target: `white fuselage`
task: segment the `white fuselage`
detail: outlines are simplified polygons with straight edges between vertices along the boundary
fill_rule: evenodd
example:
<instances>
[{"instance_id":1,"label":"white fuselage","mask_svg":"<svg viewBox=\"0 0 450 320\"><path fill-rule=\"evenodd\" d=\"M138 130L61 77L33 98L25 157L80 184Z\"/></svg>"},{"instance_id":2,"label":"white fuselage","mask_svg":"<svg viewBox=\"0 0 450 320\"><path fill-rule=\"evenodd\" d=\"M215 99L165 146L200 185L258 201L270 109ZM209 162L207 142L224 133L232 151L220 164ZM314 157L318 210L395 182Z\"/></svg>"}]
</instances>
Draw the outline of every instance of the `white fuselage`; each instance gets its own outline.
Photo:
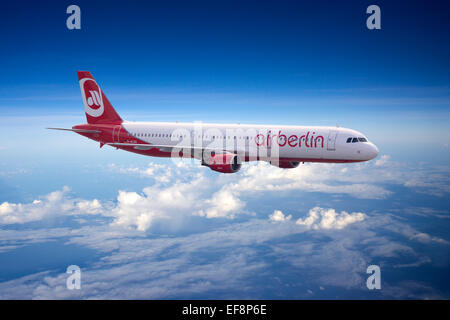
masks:
<instances>
[{"instance_id":1,"label":"white fuselage","mask_svg":"<svg viewBox=\"0 0 450 320\"><path fill-rule=\"evenodd\" d=\"M226 124L146 122L125 122L121 124L130 137L129 142L142 142L153 145L164 146L191 146L200 148L221 149L238 154L246 161L259 160L270 160L274 158L291 161L344 162L355 162L371 160L377 156L379 149L360 132L346 128L314 126L293 126Z\"/></svg>"}]
</instances>

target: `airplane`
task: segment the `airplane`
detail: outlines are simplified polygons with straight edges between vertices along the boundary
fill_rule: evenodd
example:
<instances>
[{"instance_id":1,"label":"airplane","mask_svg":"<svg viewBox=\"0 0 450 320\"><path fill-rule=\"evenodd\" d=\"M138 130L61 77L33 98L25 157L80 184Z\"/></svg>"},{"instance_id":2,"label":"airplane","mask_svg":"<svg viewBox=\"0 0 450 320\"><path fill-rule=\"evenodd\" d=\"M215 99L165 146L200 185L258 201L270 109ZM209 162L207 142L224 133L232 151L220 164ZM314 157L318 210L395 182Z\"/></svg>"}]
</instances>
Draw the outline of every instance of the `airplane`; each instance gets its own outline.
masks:
<instances>
[{"instance_id":1,"label":"airplane","mask_svg":"<svg viewBox=\"0 0 450 320\"><path fill-rule=\"evenodd\" d=\"M123 120L115 110L89 71L77 71L87 123L75 125L71 129L59 128L47 128L47 129L71 131L100 143L100 148L105 145L147 156L179 158L192 158L200 160L202 165L221 173L234 173L240 170L243 162L256 161L266 161L272 165L285 169L296 168L301 163L309 162L332 163L348 163L368 161L377 157L379 150L366 136L355 130L340 127L318 126L294 126L272 125L183 123L173 122L131 122Z\"/></svg>"}]
</instances>

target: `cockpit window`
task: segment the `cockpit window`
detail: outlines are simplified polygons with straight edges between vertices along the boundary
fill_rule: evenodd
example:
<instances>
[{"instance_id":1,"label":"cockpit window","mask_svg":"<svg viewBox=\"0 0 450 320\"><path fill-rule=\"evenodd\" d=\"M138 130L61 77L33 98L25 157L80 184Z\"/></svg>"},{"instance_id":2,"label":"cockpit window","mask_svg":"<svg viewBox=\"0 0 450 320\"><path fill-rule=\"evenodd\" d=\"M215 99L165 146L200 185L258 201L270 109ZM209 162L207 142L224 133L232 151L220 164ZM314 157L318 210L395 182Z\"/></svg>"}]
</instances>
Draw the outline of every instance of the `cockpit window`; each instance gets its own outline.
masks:
<instances>
[{"instance_id":1,"label":"cockpit window","mask_svg":"<svg viewBox=\"0 0 450 320\"><path fill-rule=\"evenodd\" d=\"M362 137L349 137L348 139L347 137L346 143L351 143L364 142L368 142L368 140L366 138Z\"/></svg>"}]
</instances>

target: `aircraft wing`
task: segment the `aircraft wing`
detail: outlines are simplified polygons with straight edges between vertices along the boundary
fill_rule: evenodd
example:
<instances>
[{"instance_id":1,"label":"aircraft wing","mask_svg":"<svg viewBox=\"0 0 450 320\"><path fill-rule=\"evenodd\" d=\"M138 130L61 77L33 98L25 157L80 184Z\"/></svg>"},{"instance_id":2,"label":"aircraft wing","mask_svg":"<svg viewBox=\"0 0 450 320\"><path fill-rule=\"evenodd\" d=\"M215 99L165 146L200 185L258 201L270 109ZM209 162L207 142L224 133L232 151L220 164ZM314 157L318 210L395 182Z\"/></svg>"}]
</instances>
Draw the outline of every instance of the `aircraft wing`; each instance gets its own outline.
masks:
<instances>
[{"instance_id":1,"label":"aircraft wing","mask_svg":"<svg viewBox=\"0 0 450 320\"><path fill-rule=\"evenodd\" d=\"M216 151L214 152L226 151L222 148L212 148L204 147L186 146L174 145L176 146L170 145L156 145L152 144L132 143L106 143L106 145L108 145L116 147L133 147L134 149L141 150L147 150L155 148L159 149L164 152L170 152L175 148L180 150L185 149L201 151Z\"/></svg>"}]
</instances>

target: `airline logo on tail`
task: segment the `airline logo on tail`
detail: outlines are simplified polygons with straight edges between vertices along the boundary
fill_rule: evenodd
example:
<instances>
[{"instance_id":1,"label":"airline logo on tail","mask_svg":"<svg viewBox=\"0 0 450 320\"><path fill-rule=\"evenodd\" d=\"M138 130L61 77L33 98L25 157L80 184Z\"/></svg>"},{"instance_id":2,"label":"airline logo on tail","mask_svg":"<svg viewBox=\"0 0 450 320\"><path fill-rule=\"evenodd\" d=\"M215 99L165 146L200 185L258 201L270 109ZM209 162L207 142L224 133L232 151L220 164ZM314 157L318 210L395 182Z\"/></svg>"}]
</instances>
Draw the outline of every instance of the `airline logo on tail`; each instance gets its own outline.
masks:
<instances>
[{"instance_id":1,"label":"airline logo on tail","mask_svg":"<svg viewBox=\"0 0 450 320\"><path fill-rule=\"evenodd\" d=\"M94 79L88 78L84 78L80 80L80 85L83 101L85 108L85 112L89 115L93 117L100 117L104 111L104 107L102 93L100 88Z\"/></svg>"}]
</instances>

